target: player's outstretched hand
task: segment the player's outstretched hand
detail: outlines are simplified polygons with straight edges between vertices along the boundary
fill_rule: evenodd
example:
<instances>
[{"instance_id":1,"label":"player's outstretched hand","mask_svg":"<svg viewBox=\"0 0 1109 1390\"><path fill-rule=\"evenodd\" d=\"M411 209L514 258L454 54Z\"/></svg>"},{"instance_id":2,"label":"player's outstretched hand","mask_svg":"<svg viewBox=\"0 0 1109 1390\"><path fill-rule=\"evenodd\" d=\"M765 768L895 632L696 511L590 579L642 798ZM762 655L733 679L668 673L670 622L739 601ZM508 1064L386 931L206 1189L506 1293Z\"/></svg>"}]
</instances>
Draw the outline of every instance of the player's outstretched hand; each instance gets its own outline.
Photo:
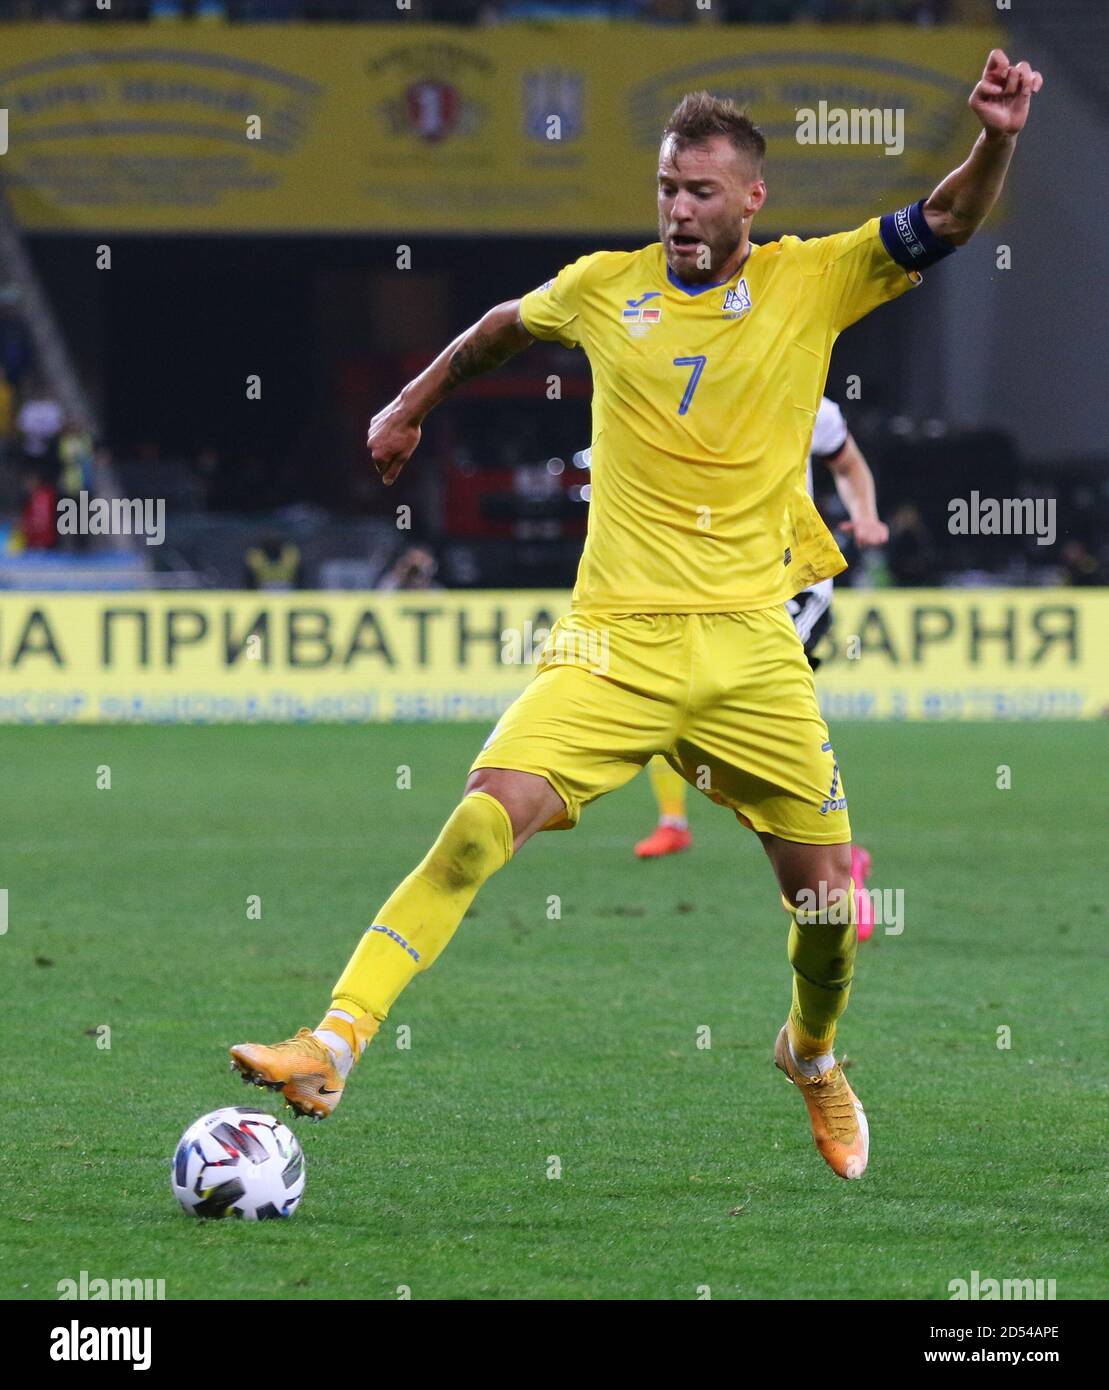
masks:
<instances>
[{"instance_id":1,"label":"player's outstretched hand","mask_svg":"<svg viewBox=\"0 0 1109 1390\"><path fill-rule=\"evenodd\" d=\"M402 403L402 397L397 397L381 411L373 416L367 437L367 443L373 463L387 486L392 484L416 449L421 439L421 425L412 417L411 409Z\"/></svg>"},{"instance_id":2,"label":"player's outstretched hand","mask_svg":"<svg viewBox=\"0 0 1109 1390\"><path fill-rule=\"evenodd\" d=\"M1013 66L1003 50L995 49L990 53L982 76L971 95L968 103L986 130L1004 134L1017 134L1022 130L1027 119L1032 95L1040 91L1043 84L1042 74L1033 70L1025 60Z\"/></svg>"},{"instance_id":3,"label":"player's outstretched hand","mask_svg":"<svg viewBox=\"0 0 1109 1390\"><path fill-rule=\"evenodd\" d=\"M859 549L887 544L889 536L888 525L876 518L865 518L857 521L845 521L840 524L839 530L852 534Z\"/></svg>"}]
</instances>

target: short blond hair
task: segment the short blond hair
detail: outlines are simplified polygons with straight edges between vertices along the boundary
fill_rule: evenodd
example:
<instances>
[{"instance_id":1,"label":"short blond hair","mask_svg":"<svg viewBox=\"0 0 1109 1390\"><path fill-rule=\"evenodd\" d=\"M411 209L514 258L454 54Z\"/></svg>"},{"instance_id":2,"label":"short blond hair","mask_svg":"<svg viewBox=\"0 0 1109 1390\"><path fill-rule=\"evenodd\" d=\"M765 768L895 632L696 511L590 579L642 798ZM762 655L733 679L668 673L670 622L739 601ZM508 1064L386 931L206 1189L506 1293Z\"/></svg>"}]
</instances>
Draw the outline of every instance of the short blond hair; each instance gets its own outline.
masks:
<instances>
[{"instance_id":1,"label":"short blond hair","mask_svg":"<svg viewBox=\"0 0 1109 1390\"><path fill-rule=\"evenodd\" d=\"M740 110L732 99L715 97L705 89L686 94L673 112L663 133L663 140L672 139L676 150L680 151L689 146L703 144L715 136L722 135L729 139L735 149L750 160L757 173L761 173L766 150L766 140L762 133L746 113Z\"/></svg>"}]
</instances>

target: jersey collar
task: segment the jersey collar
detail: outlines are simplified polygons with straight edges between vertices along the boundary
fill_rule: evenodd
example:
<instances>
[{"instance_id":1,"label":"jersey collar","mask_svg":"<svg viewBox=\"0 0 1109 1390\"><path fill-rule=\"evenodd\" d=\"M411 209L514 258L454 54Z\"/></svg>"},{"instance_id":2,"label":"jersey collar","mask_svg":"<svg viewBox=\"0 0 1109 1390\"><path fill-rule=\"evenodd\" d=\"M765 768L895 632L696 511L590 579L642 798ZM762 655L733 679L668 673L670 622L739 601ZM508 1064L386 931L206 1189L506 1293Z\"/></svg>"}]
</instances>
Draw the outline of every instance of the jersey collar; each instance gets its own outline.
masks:
<instances>
[{"instance_id":1,"label":"jersey collar","mask_svg":"<svg viewBox=\"0 0 1109 1390\"><path fill-rule=\"evenodd\" d=\"M665 251L663 247L664 262L667 277L671 285L690 296L696 296L708 291L730 285L737 275L741 275L748 266L756 246L752 242L748 248L747 254L736 271L724 281L702 284L688 284L675 275L669 265L665 260Z\"/></svg>"}]
</instances>

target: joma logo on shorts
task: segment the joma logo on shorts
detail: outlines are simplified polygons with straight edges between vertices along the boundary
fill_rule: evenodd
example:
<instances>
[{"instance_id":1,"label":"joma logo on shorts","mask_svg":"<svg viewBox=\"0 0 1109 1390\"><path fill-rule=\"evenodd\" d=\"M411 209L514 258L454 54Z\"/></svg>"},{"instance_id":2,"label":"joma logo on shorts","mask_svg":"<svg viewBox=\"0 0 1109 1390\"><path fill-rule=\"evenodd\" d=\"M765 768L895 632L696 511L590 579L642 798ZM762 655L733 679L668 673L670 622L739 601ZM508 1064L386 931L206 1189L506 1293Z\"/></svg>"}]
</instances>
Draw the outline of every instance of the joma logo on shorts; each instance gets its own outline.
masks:
<instances>
[{"instance_id":1,"label":"joma logo on shorts","mask_svg":"<svg viewBox=\"0 0 1109 1390\"><path fill-rule=\"evenodd\" d=\"M832 746L828 741L821 745L821 752L833 752L833 772L828 795L823 802L820 808L820 814L825 815L830 811L844 810L847 806L846 796L837 796L840 775L838 761L835 757Z\"/></svg>"}]
</instances>

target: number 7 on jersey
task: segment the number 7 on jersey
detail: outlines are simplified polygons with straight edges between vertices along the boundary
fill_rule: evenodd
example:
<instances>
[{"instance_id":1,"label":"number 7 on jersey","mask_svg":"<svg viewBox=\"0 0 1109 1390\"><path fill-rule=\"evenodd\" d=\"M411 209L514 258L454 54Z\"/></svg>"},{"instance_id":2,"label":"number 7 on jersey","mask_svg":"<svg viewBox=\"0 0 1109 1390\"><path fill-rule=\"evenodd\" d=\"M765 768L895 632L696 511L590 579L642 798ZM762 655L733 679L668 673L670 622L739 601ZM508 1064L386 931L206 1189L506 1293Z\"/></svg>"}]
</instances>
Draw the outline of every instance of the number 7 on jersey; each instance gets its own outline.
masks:
<instances>
[{"instance_id":1,"label":"number 7 on jersey","mask_svg":"<svg viewBox=\"0 0 1109 1390\"><path fill-rule=\"evenodd\" d=\"M673 359L673 366L691 366L693 370L678 408L678 414L683 415L687 413L702 373L708 359L704 354Z\"/></svg>"}]
</instances>

